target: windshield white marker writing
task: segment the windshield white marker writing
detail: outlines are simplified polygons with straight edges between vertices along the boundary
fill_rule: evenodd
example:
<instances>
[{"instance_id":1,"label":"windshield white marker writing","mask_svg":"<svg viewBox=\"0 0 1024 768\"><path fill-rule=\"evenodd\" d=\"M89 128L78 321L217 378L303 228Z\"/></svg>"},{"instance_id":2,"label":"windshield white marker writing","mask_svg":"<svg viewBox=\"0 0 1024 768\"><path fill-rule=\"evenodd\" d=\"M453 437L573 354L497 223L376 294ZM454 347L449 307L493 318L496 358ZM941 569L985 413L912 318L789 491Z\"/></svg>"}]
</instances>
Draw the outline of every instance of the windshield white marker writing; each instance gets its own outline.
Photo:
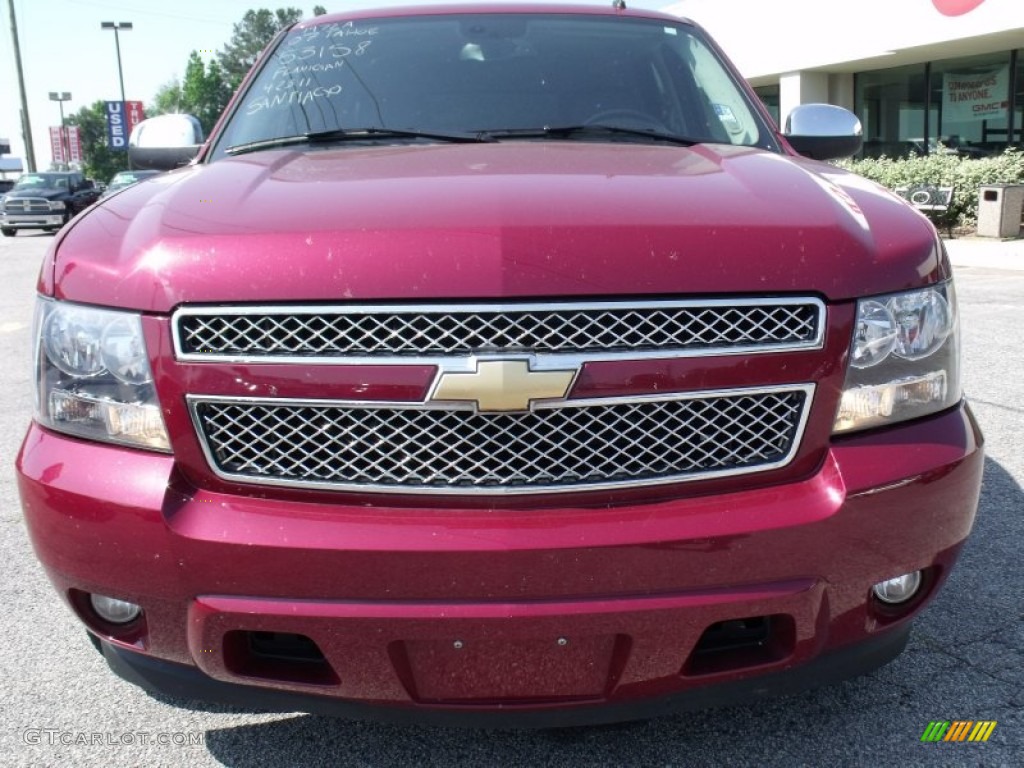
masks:
<instances>
[{"instance_id":1,"label":"windshield white marker writing","mask_svg":"<svg viewBox=\"0 0 1024 768\"><path fill-rule=\"evenodd\" d=\"M327 29L327 36L330 38L337 37L360 36L373 36L377 35L379 31L379 27L358 27L354 26L353 22L349 21L339 27L332 25Z\"/></svg>"},{"instance_id":2,"label":"windshield white marker writing","mask_svg":"<svg viewBox=\"0 0 1024 768\"><path fill-rule=\"evenodd\" d=\"M366 40L360 42L353 47L339 44L308 46L282 53L277 56L279 62L284 65L292 64L298 61L307 61L315 59L329 58L340 59L351 55L362 56L373 41Z\"/></svg>"},{"instance_id":3,"label":"windshield white marker writing","mask_svg":"<svg viewBox=\"0 0 1024 768\"><path fill-rule=\"evenodd\" d=\"M301 90L317 86L330 87L320 82L318 74L342 68L345 63L341 60L334 62L308 65L284 66L277 68L273 73L269 82L262 86L263 93L271 93L289 90Z\"/></svg>"},{"instance_id":4,"label":"windshield white marker writing","mask_svg":"<svg viewBox=\"0 0 1024 768\"><path fill-rule=\"evenodd\" d=\"M369 37L376 36L379 31L379 27L357 27L350 21L340 25L336 23L318 25L302 30L295 31L285 45L293 46L317 40L323 37L329 39L352 37Z\"/></svg>"},{"instance_id":5,"label":"windshield white marker writing","mask_svg":"<svg viewBox=\"0 0 1024 768\"><path fill-rule=\"evenodd\" d=\"M320 86L310 89L276 93L271 96L267 96L255 99L246 106L246 115L253 115L265 109L291 105L304 105L315 99L337 96L342 90L342 85L333 85L331 86Z\"/></svg>"},{"instance_id":6,"label":"windshield white marker writing","mask_svg":"<svg viewBox=\"0 0 1024 768\"><path fill-rule=\"evenodd\" d=\"M281 66L273 72L272 79L275 81L311 73L320 73L342 68L346 63L342 60L337 61L312 64L303 64L292 66Z\"/></svg>"}]
</instances>

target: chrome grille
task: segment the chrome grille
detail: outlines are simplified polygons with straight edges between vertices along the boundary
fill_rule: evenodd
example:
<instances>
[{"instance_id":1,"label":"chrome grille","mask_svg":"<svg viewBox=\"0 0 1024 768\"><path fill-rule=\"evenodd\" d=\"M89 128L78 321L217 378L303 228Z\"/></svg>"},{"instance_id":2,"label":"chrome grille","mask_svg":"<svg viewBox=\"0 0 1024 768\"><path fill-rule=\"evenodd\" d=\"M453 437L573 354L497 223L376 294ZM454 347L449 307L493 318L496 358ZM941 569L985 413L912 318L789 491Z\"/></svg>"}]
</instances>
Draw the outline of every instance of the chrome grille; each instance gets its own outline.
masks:
<instances>
[{"instance_id":1,"label":"chrome grille","mask_svg":"<svg viewBox=\"0 0 1024 768\"><path fill-rule=\"evenodd\" d=\"M365 491L455 493L525 493L657 484L773 469L789 462L799 443L813 388L812 384L779 388L625 400L564 401L520 413L478 413L471 409L415 406L192 397L189 402L207 457L218 476L239 481Z\"/></svg>"},{"instance_id":2,"label":"chrome grille","mask_svg":"<svg viewBox=\"0 0 1024 768\"><path fill-rule=\"evenodd\" d=\"M47 200L40 198L9 198L4 201L4 211L10 214L16 214L29 213L33 214L42 213L50 213L50 206Z\"/></svg>"},{"instance_id":3,"label":"chrome grille","mask_svg":"<svg viewBox=\"0 0 1024 768\"><path fill-rule=\"evenodd\" d=\"M531 305L486 305L467 307L447 305L334 307L184 308L175 313L174 328L177 356L188 359L233 358L380 358L380 362L401 362L401 357L469 355L496 351L541 354L615 353L632 356L668 351L716 352L767 351L821 346L824 306L818 299L766 300L551 303Z\"/></svg>"}]
</instances>

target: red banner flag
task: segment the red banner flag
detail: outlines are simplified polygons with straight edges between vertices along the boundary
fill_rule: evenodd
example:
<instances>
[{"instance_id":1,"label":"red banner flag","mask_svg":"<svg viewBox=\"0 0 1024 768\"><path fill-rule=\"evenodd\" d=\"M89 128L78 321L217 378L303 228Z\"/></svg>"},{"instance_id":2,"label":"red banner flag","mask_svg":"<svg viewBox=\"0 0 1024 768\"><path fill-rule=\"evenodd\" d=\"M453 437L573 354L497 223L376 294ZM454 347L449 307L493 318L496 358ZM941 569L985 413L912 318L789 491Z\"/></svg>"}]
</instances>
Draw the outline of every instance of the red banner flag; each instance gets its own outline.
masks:
<instances>
[{"instance_id":1,"label":"red banner flag","mask_svg":"<svg viewBox=\"0 0 1024 768\"><path fill-rule=\"evenodd\" d=\"M61 129L58 125L49 127L53 164L63 164L65 162L65 144L61 134Z\"/></svg>"},{"instance_id":2,"label":"red banner flag","mask_svg":"<svg viewBox=\"0 0 1024 768\"><path fill-rule=\"evenodd\" d=\"M145 119L143 101L125 101L126 113L126 119L127 133L129 137L136 124Z\"/></svg>"}]
</instances>

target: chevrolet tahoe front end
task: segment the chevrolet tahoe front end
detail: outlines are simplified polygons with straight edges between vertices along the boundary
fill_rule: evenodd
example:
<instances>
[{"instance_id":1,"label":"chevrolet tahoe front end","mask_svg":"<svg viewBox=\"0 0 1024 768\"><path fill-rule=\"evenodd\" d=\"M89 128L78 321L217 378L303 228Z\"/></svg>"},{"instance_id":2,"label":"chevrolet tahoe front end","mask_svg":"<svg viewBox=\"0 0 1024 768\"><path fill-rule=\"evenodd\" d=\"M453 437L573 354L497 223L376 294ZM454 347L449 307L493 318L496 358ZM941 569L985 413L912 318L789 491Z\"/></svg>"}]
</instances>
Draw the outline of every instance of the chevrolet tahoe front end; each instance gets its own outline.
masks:
<instances>
[{"instance_id":1,"label":"chevrolet tahoe front end","mask_svg":"<svg viewBox=\"0 0 1024 768\"><path fill-rule=\"evenodd\" d=\"M267 707L447 723L550 725L621 720L799 689L871 670L902 651L913 619L943 585L972 526L981 482L982 437L961 394L956 300L950 264L931 224L881 188L793 151L699 27L661 14L611 9L424 9L319 17L284 32L260 60L193 165L123 192L83 215L51 246L40 275L36 350L37 412L18 459L20 492L32 539L45 570L118 674L152 691Z\"/></svg>"}]
</instances>

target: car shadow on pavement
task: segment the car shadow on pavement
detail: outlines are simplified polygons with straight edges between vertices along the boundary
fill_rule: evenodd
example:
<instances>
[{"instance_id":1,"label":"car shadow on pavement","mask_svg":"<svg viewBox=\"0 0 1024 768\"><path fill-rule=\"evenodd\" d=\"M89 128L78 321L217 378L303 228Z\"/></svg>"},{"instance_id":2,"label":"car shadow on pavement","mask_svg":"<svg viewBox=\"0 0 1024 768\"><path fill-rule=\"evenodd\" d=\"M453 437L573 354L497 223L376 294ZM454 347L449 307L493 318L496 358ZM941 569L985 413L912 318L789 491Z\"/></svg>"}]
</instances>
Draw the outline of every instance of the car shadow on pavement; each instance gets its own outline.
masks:
<instances>
[{"instance_id":1,"label":"car shadow on pavement","mask_svg":"<svg viewBox=\"0 0 1024 768\"><path fill-rule=\"evenodd\" d=\"M612 765L616 766L852 764L916 764L936 757L922 753L921 733L932 719L996 720L1002 725L984 747L986 764L1011 763L1019 743L1024 684L1024 625L1020 600L1019 549L1024 537L1024 492L1012 476L993 460L987 458L979 512L973 533L940 597L917 619L908 650L891 664L871 674L833 686L742 706L692 712L646 721L608 726L543 730L464 730L351 721L315 715L282 715L268 722L206 730L205 747L218 762L236 768L261 765L468 766ZM238 712L234 708L198 706L204 712ZM193 706L190 702L163 700L170 705Z\"/></svg>"}]
</instances>

